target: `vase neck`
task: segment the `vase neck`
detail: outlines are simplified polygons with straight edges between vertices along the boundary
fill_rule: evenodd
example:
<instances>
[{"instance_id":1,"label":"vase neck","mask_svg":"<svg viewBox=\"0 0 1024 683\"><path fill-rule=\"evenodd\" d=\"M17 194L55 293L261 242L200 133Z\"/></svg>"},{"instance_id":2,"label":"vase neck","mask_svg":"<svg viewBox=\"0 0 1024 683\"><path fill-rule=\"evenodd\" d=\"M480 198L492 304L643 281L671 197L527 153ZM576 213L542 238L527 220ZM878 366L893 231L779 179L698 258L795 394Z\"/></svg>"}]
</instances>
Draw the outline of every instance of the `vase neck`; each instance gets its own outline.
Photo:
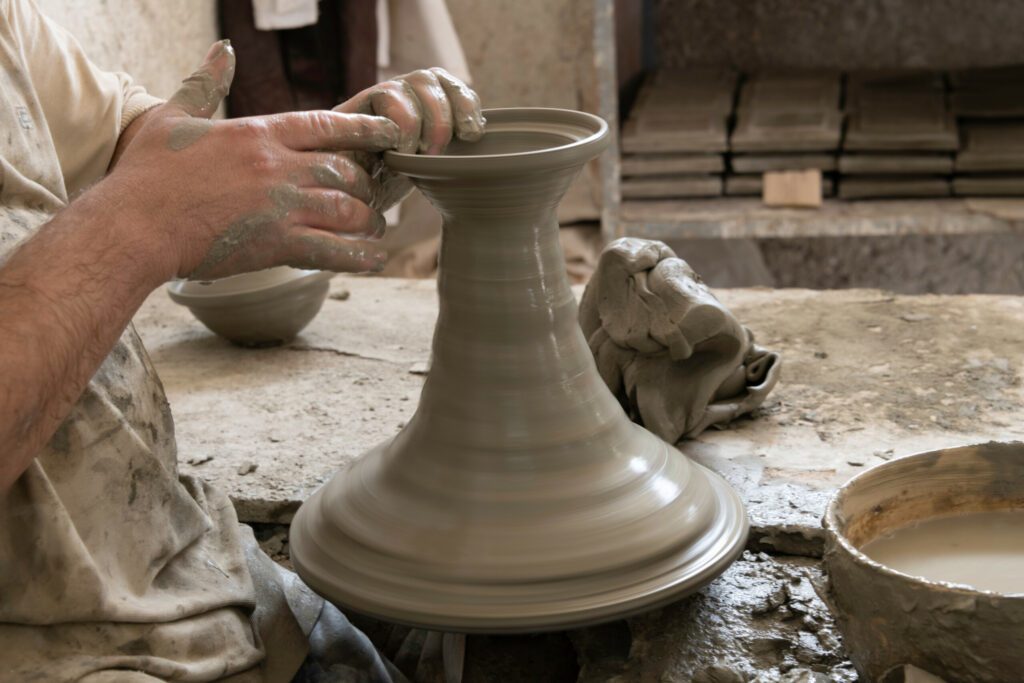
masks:
<instances>
[{"instance_id":1,"label":"vase neck","mask_svg":"<svg viewBox=\"0 0 1024 683\"><path fill-rule=\"evenodd\" d=\"M456 430L466 439L478 438L481 444L493 446L495 437L510 445L517 443L523 417L531 425L558 417L558 422L594 430L609 429L622 409L603 385L577 319L577 305L567 275L559 238L555 206L574 175L568 172L547 177L543 189L525 194L519 184L481 190L480 196L462 192L449 193L441 180L424 191L444 216L438 276L439 314L434 338L432 364L420 405L421 419L435 424L461 424ZM508 404L508 412L494 407Z\"/></svg>"}]
</instances>

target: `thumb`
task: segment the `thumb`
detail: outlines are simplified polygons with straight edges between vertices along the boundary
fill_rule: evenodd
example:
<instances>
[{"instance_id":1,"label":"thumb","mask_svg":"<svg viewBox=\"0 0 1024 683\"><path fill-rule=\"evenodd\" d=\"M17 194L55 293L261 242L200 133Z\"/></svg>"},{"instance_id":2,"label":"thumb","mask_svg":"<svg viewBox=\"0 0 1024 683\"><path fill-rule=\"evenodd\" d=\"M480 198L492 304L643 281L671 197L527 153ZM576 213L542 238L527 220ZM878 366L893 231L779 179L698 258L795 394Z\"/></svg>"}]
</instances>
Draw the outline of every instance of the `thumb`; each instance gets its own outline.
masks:
<instances>
[{"instance_id":1,"label":"thumb","mask_svg":"<svg viewBox=\"0 0 1024 683\"><path fill-rule=\"evenodd\" d=\"M175 107L188 116L206 118L211 117L223 99L228 93L235 69L235 54L229 40L221 40L211 46L201 67L185 79L180 87L168 101L169 105Z\"/></svg>"}]
</instances>

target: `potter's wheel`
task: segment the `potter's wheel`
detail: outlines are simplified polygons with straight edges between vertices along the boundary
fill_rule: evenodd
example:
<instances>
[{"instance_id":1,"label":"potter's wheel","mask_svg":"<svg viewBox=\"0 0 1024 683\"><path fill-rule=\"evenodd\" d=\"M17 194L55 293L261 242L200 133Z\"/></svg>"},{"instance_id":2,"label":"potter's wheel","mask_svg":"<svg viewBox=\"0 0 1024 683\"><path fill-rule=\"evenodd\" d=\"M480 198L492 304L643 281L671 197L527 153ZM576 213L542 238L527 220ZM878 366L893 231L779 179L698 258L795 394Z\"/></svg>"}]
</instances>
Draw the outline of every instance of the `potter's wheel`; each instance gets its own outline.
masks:
<instances>
[{"instance_id":1,"label":"potter's wheel","mask_svg":"<svg viewBox=\"0 0 1024 683\"><path fill-rule=\"evenodd\" d=\"M583 164L607 147L607 125L597 117L577 112L545 109L488 110L488 132L479 144L455 143L446 156L386 155L392 169L408 175L445 216L439 275L440 308L430 371L415 416L396 438L368 453L317 491L299 510L291 528L291 554L298 573L311 587L339 606L390 621L437 630L513 632L566 628L613 619L663 604L700 588L727 568L746 544L747 522L740 499L723 480L629 420L602 380L576 319L577 312L559 245L555 206Z\"/></svg>"}]
</instances>

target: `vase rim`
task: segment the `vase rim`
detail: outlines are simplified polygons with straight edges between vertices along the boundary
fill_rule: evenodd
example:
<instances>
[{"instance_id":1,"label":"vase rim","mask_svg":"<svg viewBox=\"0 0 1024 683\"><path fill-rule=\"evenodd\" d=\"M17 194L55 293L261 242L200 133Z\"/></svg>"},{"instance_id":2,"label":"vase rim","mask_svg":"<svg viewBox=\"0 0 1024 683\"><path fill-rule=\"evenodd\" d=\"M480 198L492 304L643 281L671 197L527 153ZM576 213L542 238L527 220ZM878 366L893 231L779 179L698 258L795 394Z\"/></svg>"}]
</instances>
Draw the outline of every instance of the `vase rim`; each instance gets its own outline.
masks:
<instances>
[{"instance_id":1,"label":"vase rim","mask_svg":"<svg viewBox=\"0 0 1024 683\"><path fill-rule=\"evenodd\" d=\"M602 152L609 145L609 125L601 117L585 112L565 109L537 107L492 108L482 111L488 123L484 135L513 133L523 136L535 135L539 139L561 138L563 142L537 148L531 146L521 151L481 154L458 154L448 153L437 155L412 154L389 151L384 154L385 162L393 171L415 177L443 177L486 176L560 169L581 165Z\"/></svg>"}]
</instances>

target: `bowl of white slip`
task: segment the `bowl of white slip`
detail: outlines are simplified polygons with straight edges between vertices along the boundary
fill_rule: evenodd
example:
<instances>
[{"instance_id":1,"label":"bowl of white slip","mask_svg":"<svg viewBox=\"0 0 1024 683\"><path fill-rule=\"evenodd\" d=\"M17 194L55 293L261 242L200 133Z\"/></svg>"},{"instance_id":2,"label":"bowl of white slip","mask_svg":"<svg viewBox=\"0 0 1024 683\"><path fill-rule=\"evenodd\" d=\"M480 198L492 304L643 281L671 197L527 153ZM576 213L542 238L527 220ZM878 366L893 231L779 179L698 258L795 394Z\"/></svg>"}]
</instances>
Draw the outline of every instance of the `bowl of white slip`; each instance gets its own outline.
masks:
<instances>
[{"instance_id":1,"label":"bowl of white slip","mask_svg":"<svg viewBox=\"0 0 1024 683\"><path fill-rule=\"evenodd\" d=\"M168 295L177 303L187 307L200 322L213 332L239 345L251 347L270 346L290 341L315 318L326 298L332 272L296 269L288 267L276 267L256 272L242 274L211 281L180 280L168 284Z\"/></svg>"},{"instance_id":2,"label":"bowl of white slip","mask_svg":"<svg viewBox=\"0 0 1024 683\"><path fill-rule=\"evenodd\" d=\"M989 683L1024 680L1024 442L988 443L921 453L890 461L864 472L845 484L831 500L823 520L827 534L825 562L829 577L828 596L851 659L864 680L887 683L906 680L904 669L929 673L948 683Z\"/></svg>"}]
</instances>

